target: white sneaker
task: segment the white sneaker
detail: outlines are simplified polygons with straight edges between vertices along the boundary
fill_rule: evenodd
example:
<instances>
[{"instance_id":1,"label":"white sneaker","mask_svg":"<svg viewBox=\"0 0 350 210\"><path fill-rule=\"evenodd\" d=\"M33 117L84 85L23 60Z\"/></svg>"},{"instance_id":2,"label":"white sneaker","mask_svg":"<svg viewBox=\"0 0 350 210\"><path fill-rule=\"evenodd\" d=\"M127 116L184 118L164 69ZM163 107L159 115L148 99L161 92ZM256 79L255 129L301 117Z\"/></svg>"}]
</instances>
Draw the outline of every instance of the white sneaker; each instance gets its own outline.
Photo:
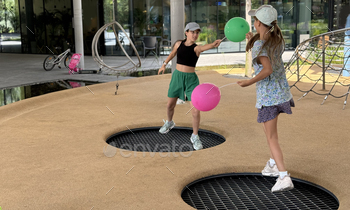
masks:
<instances>
[{"instance_id":1,"label":"white sneaker","mask_svg":"<svg viewBox=\"0 0 350 210\"><path fill-rule=\"evenodd\" d=\"M293 183L290 177L290 174L283 177L285 178L281 179L279 176L276 181L277 181L275 185L272 187L271 192L276 192L287 191L293 189L294 187Z\"/></svg>"},{"instance_id":2,"label":"white sneaker","mask_svg":"<svg viewBox=\"0 0 350 210\"><path fill-rule=\"evenodd\" d=\"M267 163L263 170L262 171L262 175L265 176L270 176L274 177L275 175L275 177L279 176L279 171L276 164L274 164L271 168L270 163L268 160Z\"/></svg>"},{"instance_id":3,"label":"white sneaker","mask_svg":"<svg viewBox=\"0 0 350 210\"><path fill-rule=\"evenodd\" d=\"M162 120L164 121L164 125L160 128L159 132L162 134L165 134L169 132L175 125L175 123L173 121L169 122L166 120L167 121Z\"/></svg>"},{"instance_id":4,"label":"white sneaker","mask_svg":"<svg viewBox=\"0 0 350 210\"><path fill-rule=\"evenodd\" d=\"M202 142L199 140L199 136L197 135L193 136L192 134L190 139L193 145L193 147L195 150L199 150L203 148Z\"/></svg>"},{"instance_id":5,"label":"white sneaker","mask_svg":"<svg viewBox=\"0 0 350 210\"><path fill-rule=\"evenodd\" d=\"M185 101L179 98L178 97L176 104L185 104Z\"/></svg>"}]
</instances>

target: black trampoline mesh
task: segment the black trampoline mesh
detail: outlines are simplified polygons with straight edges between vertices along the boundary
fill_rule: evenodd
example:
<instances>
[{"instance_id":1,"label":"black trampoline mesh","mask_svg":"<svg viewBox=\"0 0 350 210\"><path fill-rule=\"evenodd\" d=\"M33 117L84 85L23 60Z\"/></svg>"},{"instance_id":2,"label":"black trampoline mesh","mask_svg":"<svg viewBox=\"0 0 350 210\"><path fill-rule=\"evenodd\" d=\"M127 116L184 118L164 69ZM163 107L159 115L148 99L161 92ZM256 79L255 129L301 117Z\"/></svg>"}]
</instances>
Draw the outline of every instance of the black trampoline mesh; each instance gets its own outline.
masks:
<instances>
[{"instance_id":1,"label":"black trampoline mesh","mask_svg":"<svg viewBox=\"0 0 350 210\"><path fill-rule=\"evenodd\" d=\"M192 132L192 128L180 127L176 127L166 134L160 134L159 131L160 127L150 127L146 128L141 128L123 131L115 134L109 137L106 141L109 145L119 148L127 150L135 151L152 152L180 152L193 151L192 143L191 143L190 139ZM225 138L219 134L209 131L200 129L198 134L203 145L203 149L213 147L225 142Z\"/></svg>"},{"instance_id":2,"label":"black trampoline mesh","mask_svg":"<svg viewBox=\"0 0 350 210\"><path fill-rule=\"evenodd\" d=\"M234 209L270 209L323 209L339 209L339 202L333 194L321 187L312 183L297 179L292 178L295 188L289 191L273 193L270 190L275 183L276 177L265 177L260 174L223 174L220 175L204 178L190 184L183 189L182 196L183 200L188 204L197 209L215 210Z\"/></svg>"}]
</instances>

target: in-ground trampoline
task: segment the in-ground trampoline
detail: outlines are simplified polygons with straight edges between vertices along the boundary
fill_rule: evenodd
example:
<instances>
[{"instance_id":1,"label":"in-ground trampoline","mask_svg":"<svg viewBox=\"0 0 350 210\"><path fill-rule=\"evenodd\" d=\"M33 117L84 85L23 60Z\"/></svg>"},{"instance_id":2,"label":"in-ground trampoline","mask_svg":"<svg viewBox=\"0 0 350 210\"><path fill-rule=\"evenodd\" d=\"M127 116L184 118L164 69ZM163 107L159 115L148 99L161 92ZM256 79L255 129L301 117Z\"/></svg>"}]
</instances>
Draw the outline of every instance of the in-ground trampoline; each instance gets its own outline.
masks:
<instances>
[{"instance_id":1,"label":"in-ground trampoline","mask_svg":"<svg viewBox=\"0 0 350 210\"><path fill-rule=\"evenodd\" d=\"M275 183L276 177L266 177L256 173L240 173L238 174L224 174L207 177L193 182L184 188L181 195L184 201L191 206L197 209L281 209L338 209L339 203L336 197L329 191L315 184L303 180L292 178L295 188L290 191L271 193L271 188ZM148 127L144 128L128 129L112 135L106 141L109 145L126 150L146 152L180 152L193 151L192 145L189 139L192 133L192 128L182 127L176 127L166 134L159 134L159 127ZM216 146L224 142L225 138L219 134L205 130L199 130L199 135L204 149Z\"/></svg>"},{"instance_id":2,"label":"in-ground trampoline","mask_svg":"<svg viewBox=\"0 0 350 210\"><path fill-rule=\"evenodd\" d=\"M192 128L184 127L174 127L171 131L166 134L160 134L159 131L160 127L147 127L143 128L139 128L130 130L128 129L115 134L107 138L106 142L110 145L119 148L127 150L135 151L148 152L180 152L193 151L192 143L191 143L190 139L192 132ZM200 129L198 133L204 149L216 146L225 142L225 138L221 135L207 130Z\"/></svg>"},{"instance_id":3,"label":"in-ground trampoline","mask_svg":"<svg viewBox=\"0 0 350 210\"><path fill-rule=\"evenodd\" d=\"M197 209L203 209L207 210L242 209L270 209L329 209L334 210L339 208L339 203L337 198L330 192L322 187L303 180L292 178L295 189L288 191L273 193L270 190L275 183L276 177L266 177L256 173L233 173L229 174L224 174L202 178L191 183L184 188L181 195L184 201L191 206Z\"/></svg>"}]
</instances>

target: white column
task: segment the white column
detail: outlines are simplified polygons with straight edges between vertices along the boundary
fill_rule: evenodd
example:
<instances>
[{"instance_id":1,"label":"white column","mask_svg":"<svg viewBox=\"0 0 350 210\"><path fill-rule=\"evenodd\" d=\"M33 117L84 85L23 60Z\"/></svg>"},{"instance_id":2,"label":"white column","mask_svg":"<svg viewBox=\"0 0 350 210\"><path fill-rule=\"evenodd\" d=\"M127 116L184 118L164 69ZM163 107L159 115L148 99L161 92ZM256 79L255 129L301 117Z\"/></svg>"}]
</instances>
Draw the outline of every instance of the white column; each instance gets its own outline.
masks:
<instances>
[{"instance_id":1,"label":"white column","mask_svg":"<svg viewBox=\"0 0 350 210\"><path fill-rule=\"evenodd\" d=\"M252 75L252 55L250 50L246 55L245 72L245 76L247 77L251 77ZM251 0L246 0L246 21L248 22L250 30L249 30L250 32L252 27L251 24L251 17L248 13L251 9ZM248 43L248 41L246 38L246 42Z\"/></svg>"},{"instance_id":2,"label":"white column","mask_svg":"<svg viewBox=\"0 0 350 210\"><path fill-rule=\"evenodd\" d=\"M82 55L80 61L79 65L81 69L84 69L84 53L83 36L83 32L82 13L82 5L81 0L73 0L74 24L73 22L74 26L75 46L75 53L79 53Z\"/></svg>"},{"instance_id":3,"label":"white column","mask_svg":"<svg viewBox=\"0 0 350 210\"><path fill-rule=\"evenodd\" d=\"M173 45L177 40L184 39L185 35L184 36L185 18L185 4L184 0L170 0L170 9L171 29L171 44ZM172 73L176 68L176 63L177 57L174 57L172 61Z\"/></svg>"}]
</instances>

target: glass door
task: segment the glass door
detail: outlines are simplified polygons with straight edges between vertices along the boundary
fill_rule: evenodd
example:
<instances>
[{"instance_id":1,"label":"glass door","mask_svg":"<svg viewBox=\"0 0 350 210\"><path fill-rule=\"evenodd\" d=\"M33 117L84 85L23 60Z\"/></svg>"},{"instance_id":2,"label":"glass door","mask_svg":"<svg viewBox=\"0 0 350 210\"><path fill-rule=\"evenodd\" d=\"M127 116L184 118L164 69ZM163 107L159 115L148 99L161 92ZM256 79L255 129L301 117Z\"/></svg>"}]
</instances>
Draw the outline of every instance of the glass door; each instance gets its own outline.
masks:
<instances>
[{"instance_id":1,"label":"glass door","mask_svg":"<svg viewBox=\"0 0 350 210\"><path fill-rule=\"evenodd\" d=\"M6 53L13 52L17 53L21 52L21 45L20 24L19 9L19 5L17 0L0 0L0 9L1 7L0 14L0 52L8 52Z\"/></svg>"}]
</instances>

